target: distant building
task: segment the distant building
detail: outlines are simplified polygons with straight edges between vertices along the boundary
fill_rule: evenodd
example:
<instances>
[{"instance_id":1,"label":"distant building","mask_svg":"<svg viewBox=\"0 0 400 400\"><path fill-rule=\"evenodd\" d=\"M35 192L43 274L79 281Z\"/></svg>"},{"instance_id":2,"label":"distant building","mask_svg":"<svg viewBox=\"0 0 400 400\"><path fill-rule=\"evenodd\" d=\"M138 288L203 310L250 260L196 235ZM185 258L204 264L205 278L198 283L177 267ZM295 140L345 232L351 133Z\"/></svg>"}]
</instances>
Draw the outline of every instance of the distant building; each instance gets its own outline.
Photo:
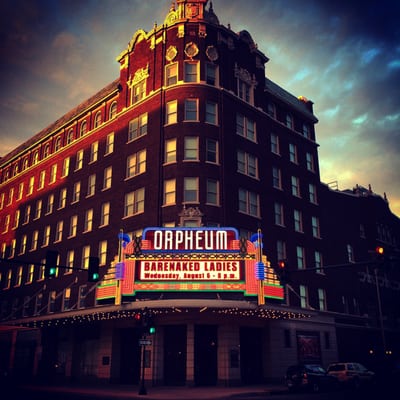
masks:
<instances>
[{"instance_id":1,"label":"distant building","mask_svg":"<svg viewBox=\"0 0 400 400\"><path fill-rule=\"evenodd\" d=\"M298 361L311 361L325 365L342 357L372 362L386 352L390 360L399 356L399 275L398 271L399 219L391 213L386 200L361 188L349 193L331 189L320 181L313 103L302 96L298 99L271 81L264 72L268 57L261 52L247 30L236 33L221 24L208 0L179 0L170 9L163 24L147 32L138 29L119 58L120 76L113 82L0 160L0 278L1 291L0 328L1 370L15 377L79 380L102 380L114 383L147 383L162 385L187 385L248 384L280 379L287 366ZM56 276L48 279L45 264L48 251L58 252ZM380 244L391 254L390 267L381 268L373 249ZM88 281L88 268L99 261L100 282Z\"/></svg>"}]
</instances>

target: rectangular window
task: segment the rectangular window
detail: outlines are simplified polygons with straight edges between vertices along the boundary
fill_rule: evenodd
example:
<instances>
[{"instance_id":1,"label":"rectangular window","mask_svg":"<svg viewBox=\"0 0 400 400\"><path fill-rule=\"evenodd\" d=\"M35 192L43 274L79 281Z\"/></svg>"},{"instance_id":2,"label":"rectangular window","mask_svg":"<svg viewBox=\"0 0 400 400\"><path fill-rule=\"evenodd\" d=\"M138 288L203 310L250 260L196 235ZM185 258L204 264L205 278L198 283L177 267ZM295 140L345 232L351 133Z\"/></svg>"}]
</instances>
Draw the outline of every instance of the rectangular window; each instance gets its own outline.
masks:
<instances>
[{"instance_id":1,"label":"rectangular window","mask_svg":"<svg viewBox=\"0 0 400 400\"><path fill-rule=\"evenodd\" d=\"M175 179L171 179L169 180L165 180L164 183L164 196L163 205L171 205L176 203L176 181Z\"/></svg>"},{"instance_id":2,"label":"rectangular window","mask_svg":"<svg viewBox=\"0 0 400 400\"><path fill-rule=\"evenodd\" d=\"M286 126L292 129L293 129L293 118L291 114L286 114L286 118L285 122Z\"/></svg>"},{"instance_id":3,"label":"rectangular window","mask_svg":"<svg viewBox=\"0 0 400 400\"><path fill-rule=\"evenodd\" d=\"M267 106L267 112L269 116L275 119L276 117L276 108L274 103L269 102Z\"/></svg>"},{"instance_id":4,"label":"rectangular window","mask_svg":"<svg viewBox=\"0 0 400 400\"><path fill-rule=\"evenodd\" d=\"M297 232L303 232L303 228L302 215L301 211L297 210L294 210L294 230Z\"/></svg>"},{"instance_id":5,"label":"rectangular window","mask_svg":"<svg viewBox=\"0 0 400 400\"><path fill-rule=\"evenodd\" d=\"M253 192L243 189L239 188L239 211L253 216L258 217L260 216L259 207L259 195Z\"/></svg>"},{"instance_id":6,"label":"rectangular window","mask_svg":"<svg viewBox=\"0 0 400 400\"><path fill-rule=\"evenodd\" d=\"M75 182L73 189L72 199L71 203L79 202L80 198L81 188L81 182Z\"/></svg>"},{"instance_id":7,"label":"rectangular window","mask_svg":"<svg viewBox=\"0 0 400 400\"><path fill-rule=\"evenodd\" d=\"M67 190L68 189L64 188L60 190L59 205L59 209L65 208L67 199Z\"/></svg>"},{"instance_id":8,"label":"rectangular window","mask_svg":"<svg viewBox=\"0 0 400 400\"><path fill-rule=\"evenodd\" d=\"M144 78L143 80L139 82L135 85L132 88L132 104L134 104L145 98L146 92L146 81Z\"/></svg>"},{"instance_id":9,"label":"rectangular window","mask_svg":"<svg viewBox=\"0 0 400 400\"><path fill-rule=\"evenodd\" d=\"M273 180L273 187L277 189L282 189L281 172L281 171L279 168L275 167L272 168Z\"/></svg>"},{"instance_id":10,"label":"rectangular window","mask_svg":"<svg viewBox=\"0 0 400 400\"><path fill-rule=\"evenodd\" d=\"M219 205L219 181L211 179L207 179L207 201L206 199L207 204L218 205Z\"/></svg>"},{"instance_id":11,"label":"rectangular window","mask_svg":"<svg viewBox=\"0 0 400 400\"><path fill-rule=\"evenodd\" d=\"M103 190L109 189L111 188L112 180L112 168L111 166L104 169L103 186Z\"/></svg>"},{"instance_id":12,"label":"rectangular window","mask_svg":"<svg viewBox=\"0 0 400 400\"><path fill-rule=\"evenodd\" d=\"M29 284L33 282L34 278L35 265L33 264L29 264L28 269L27 282L25 283Z\"/></svg>"},{"instance_id":13,"label":"rectangular window","mask_svg":"<svg viewBox=\"0 0 400 400\"><path fill-rule=\"evenodd\" d=\"M303 136L307 138L308 139L312 138L311 137L310 133L310 129L309 125L308 125L304 123L303 122L302 129Z\"/></svg>"},{"instance_id":14,"label":"rectangular window","mask_svg":"<svg viewBox=\"0 0 400 400\"><path fill-rule=\"evenodd\" d=\"M87 292L87 285L81 285L80 287L79 285L78 302L78 308L80 309L85 308L85 303Z\"/></svg>"},{"instance_id":15,"label":"rectangular window","mask_svg":"<svg viewBox=\"0 0 400 400\"><path fill-rule=\"evenodd\" d=\"M78 170L82 168L83 166L83 164L84 150L79 150L76 155L76 159L75 170Z\"/></svg>"},{"instance_id":16,"label":"rectangular window","mask_svg":"<svg viewBox=\"0 0 400 400\"><path fill-rule=\"evenodd\" d=\"M318 291L318 296L319 310L324 311L326 311L326 293L324 289L319 288Z\"/></svg>"},{"instance_id":17,"label":"rectangular window","mask_svg":"<svg viewBox=\"0 0 400 400\"><path fill-rule=\"evenodd\" d=\"M274 203L274 216L275 224L279 226L284 226L284 220L283 205L279 203Z\"/></svg>"},{"instance_id":18,"label":"rectangular window","mask_svg":"<svg viewBox=\"0 0 400 400\"><path fill-rule=\"evenodd\" d=\"M316 272L319 273L323 274L324 273L323 268L322 256L321 252L317 251L316 250L314 254L314 258L315 264Z\"/></svg>"},{"instance_id":19,"label":"rectangular window","mask_svg":"<svg viewBox=\"0 0 400 400\"><path fill-rule=\"evenodd\" d=\"M302 285L299 286L300 294L300 304L301 308L308 308L308 291L306 286Z\"/></svg>"},{"instance_id":20,"label":"rectangular window","mask_svg":"<svg viewBox=\"0 0 400 400\"><path fill-rule=\"evenodd\" d=\"M107 259L106 261L107 255L107 241L105 240L99 242L99 249L98 253L99 259L99 265L106 265Z\"/></svg>"},{"instance_id":21,"label":"rectangular window","mask_svg":"<svg viewBox=\"0 0 400 400\"><path fill-rule=\"evenodd\" d=\"M129 193L125 195L124 210L124 217L127 217L135 215L144 212L145 188L141 188L137 190Z\"/></svg>"},{"instance_id":22,"label":"rectangular window","mask_svg":"<svg viewBox=\"0 0 400 400\"><path fill-rule=\"evenodd\" d=\"M300 246L296 246L296 250L297 268L300 269L304 269L306 265L305 262L305 252L304 248Z\"/></svg>"},{"instance_id":23,"label":"rectangular window","mask_svg":"<svg viewBox=\"0 0 400 400\"><path fill-rule=\"evenodd\" d=\"M129 122L128 137L128 142L136 139L147 134L148 113L145 113L134 119Z\"/></svg>"},{"instance_id":24,"label":"rectangular window","mask_svg":"<svg viewBox=\"0 0 400 400\"><path fill-rule=\"evenodd\" d=\"M9 192L7 204L7 206L12 204L14 195L14 188L11 188ZM42 172L44 172L43 170ZM42 173L41 174L42 176ZM44 183L43 184L44 186Z\"/></svg>"},{"instance_id":25,"label":"rectangular window","mask_svg":"<svg viewBox=\"0 0 400 400\"><path fill-rule=\"evenodd\" d=\"M236 116L236 133L241 136L246 138L254 142L256 141L255 125L254 121L238 113Z\"/></svg>"},{"instance_id":26,"label":"rectangular window","mask_svg":"<svg viewBox=\"0 0 400 400\"><path fill-rule=\"evenodd\" d=\"M39 233L38 231L34 231L32 235L31 247L30 250L32 251L37 249L38 245L38 241Z\"/></svg>"},{"instance_id":27,"label":"rectangular window","mask_svg":"<svg viewBox=\"0 0 400 400\"><path fill-rule=\"evenodd\" d=\"M355 258L354 253L353 246L349 244L347 244L346 248L347 252L347 256L348 262L352 263L355 262Z\"/></svg>"},{"instance_id":28,"label":"rectangular window","mask_svg":"<svg viewBox=\"0 0 400 400\"><path fill-rule=\"evenodd\" d=\"M238 97L247 102L250 103L250 98L251 86L246 82L240 79L237 79L237 81L238 89L237 87L238 93Z\"/></svg>"},{"instance_id":29,"label":"rectangular window","mask_svg":"<svg viewBox=\"0 0 400 400\"><path fill-rule=\"evenodd\" d=\"M90 250L90 245L85 245L87 246L83 246L82 251L82 255L81 264L83 269L88 269L89 264Z\"/></svg>"},{"instance_id":30,"label":"rectangular window","mask_svg":"<svg viewBox=\"0 0 400 400\"><path fill-rule=\"evenodd\" d=\"M166 120L165 122L168 126L168 124L172 124L177 123L177 100L173 100L175 101L171 101L166 104Z\"/></svg>"},{"instance_id":31,"label":"rectangular window","mask_svg":"<svg viewBox=\"0 0 400 400\"><path fill-rule=\"evenodd\" d=\"M185 137L184 140L184 160L189 161L197 161L199 160L198 151L198 137Z\"/></svg>"},{"instance_id":32,"label":"rectangular window","mask_svg":"<svg viewBox=\"0 0 400 400\"><path fill-rule=\"evenodd\" d=\"M216 86L217 82L217 66L214 64L208 63L207 62L205 67L206 69L206 83L210 85Z\"/></svg>"},{"instance_id":33,"label":"rectangular window","mask_svg":"<svg viewBox=\"0 0 400 400\"><path fill-rule=\"evenodd\" d=\"M206 162L214 163L218 163L219 162L218 151L218 141L213 139L208 139L207 137L206 142Z\"/></svg>"},{"instance_id":34,"label":"rectangular window","mask_svg":"<svg viewBox=\"0 0 400 400\"><path fill-rule=\"evenodd\" d=\"M19 185L18 189L17 200L21 200L23 196L24 190L24 184L22 181ZM0 208L2 208L1 205Z\"/></svg>"},{"instance_id":35,"label":"rectangular window","mask_svg":"<svg viewBox=\"0 0 400 400\"><path fill-rule=\"evenodd\" d=\"M84 232L88 232L92 231L93 221L93 209L90 209L86 211L85 215L84 228Z\"/></svg>"},{"instance_id":36,"label":"rectangular window","mask_svg":"<svg viewBox=\"0 0 400 400\"><path fill-rule=\"evenodd\" d=\"M93 174L88 177L87 195L87 197L93 196L95 194L96 178L96 174Z\"/></svg>"},{"instance_id":37,"label":"rectangular window","mask_svg":"<svg viewBox=\"0 0 400 400\"><path fill-rule=\"evenodd\" d=\"M16 286L21 286L22 282L22 278L23 268L22 266L19 266L17 270L15 285Z\"/></svg>"},{"instance_id":38,"label":"rectangular window","mask_svg":"<svg viewBox=\"0 0 400 400\"><path fill-rule=\"evenodd\" d=\"M62 175L62 177L64 177L68 176L69 172L70 162L70 157L68 157L63 160Z\"/></svg>"},{"instance_id":39,"label":"rectangular window","mask_svg":"<svg viewBox=\"0 0 400 400\"><path fill-rule=\"evenodd\" d=\"M198 62L197 62L188 61L184 63L184 81L187 82L197 82L198 80Z\"/></svg>"},{"instance_id":40,"label":"rectangular window","mask_svg":"<svg viewBox=\"0 0 400 400\"><path fill-rule=\"evenodd\" d=\"M4 208L5 195L6 194L2 193L0 195L0 210Z\"/></svg>"},{"instance_id":41,"label":"rectangular window","mask_svg":"<svg viewBox=\"0 0 400 400\"><path fill-rule=\"evenodd\" d=\"M58 221L56 226L55 239L54 241L56 242L60 242L62 240L63 226L63 221Z\"/></svg>"},{"instance_id":42,"label":"rectangular window","mask_svg":"<svg viewBox=\"0 0 400 400\"><path fill-rule=\"evenodd\" d=\"M237 155L237 168L238 172L249 176L253 178L258 178L258 161L256 157L248 153L238 150Z\"/></svg>"},{"instance_id":43,"label":"rectangular window","mask_svg":"<svg viewBox=\"0 0 400 400\"><path fill-rule=\"evenodd\" d=\"M98 142L96 141L91 144L90 154L90 158L89 162L92 163L96 161L97 161L98 157Z\"/></svg>"},{"instance_id":44,"label":"rectangular window","mask_svg":"<svg viewBox=\"0 0 400 400\"><path fill-rule=\"evenodd\" d=\"M23 235L21 239L20 248L19 254L24 254L26 252L27 244L27 235Z\"/></svg>"},{"instance_id":45,"label":"rectangular window","mask_svg":"<svg viewBox=\"0 0 400 400\"><path fill-rule=\"evenodd\" d=\"M293 196L300 197L300 185L299 178L294 176L292 176L291 179L291 191Z\"/></svg>"},{"instance_id":46,"label":"rectangular window","mask_svg":"<svg viewBox=\"0 0 400 400\"><path fill-rule=\"evenodd\" d=\"M14 220L13 227L11 228L16 229L18 227L20 218L20 210L16 210L15 214L14 215Z\"/></svg>"},{"instance_id":47,"label":"rectangular window","mask_svg":"<svg viewBox=\"0 0 400 400\"><path fill-rule=\"evenodd\" d=\"M64 274L71 274L73 271L75 254L74 250L69 250L68 252L67 250L66 265L67 269L65 270Z\"/></svg>"},{"instance_id":48,"label":"rectangular window","mask_svg":"<svg viewBox=\"0 0 400 400\"><path fill-rule=\"evenodd\" d=\"M110 212L110 203L108 202L102 204L101 209L100 226L105 226L109 224Z\"/></svg>"},{"instance_id":49,"label":"rectangular window","mask_svg":"<svg viewBox=\"0 0 400 400\"><path fill-rule=\"evenodd\" d=\"M289 145L289 157L290 161L296 164L298 163L297 150L297 146L291 143Z\"/></svg>"},{"instance_id":50,"label":"rectangular window","mask_svg":"<svg viewBox=\"0 0 400 400\"><path fill-rule=\"evenodd\" d=\"M57 164L55 164L51 166L50 173L50 178L49 183L51 184L55 182L56 182L57 174Z\"/></svg>"},{"instance_id":51,"label":"rectangular window","mask_svg":"<svg viewBox=\"0 0 400 400\"><path fill-rule=\"evenodd\" d=\"M48 197L47 205L46 210L46 214L51 214L53 212L54 204L54 194L50 194Z\"/></svg>"},{"instance_id":52,"label":"rectangular window","mask_svg":"<svg viewBox=\"0 0 400 400\"><path fill-rule=\"evenodd\" d=\"M318 203L317 199L317 195L316 186L313 184L309 184L309 199L311 203L316 204Z\"/></svg>"},{"instance_id":53,"label":"rectangular window","mask_svg":"<svg viewBox=\"0 0 400 400\"><path fill-rule=\"evenodd\" d=\"M48 302L48 313L53 313L55 310L56 295L56 291L52 291L49 293Z\"/></svg>"},{"instance_id":54,"label":"rectangular window","mask_svg":"<svg viewBox=\"0 0 400 400\"><path fill-rule=\"evenodd\" d=\"M184 192L183 201L185 202L192 203L196 203L199 201L198 194L198 178L192 177L185 177L184 180Z\"/></svg>"},{"instance_id":55,"label":"rectangular window","mask_svg":"<svg viewBox=\"0 0 400 400\"><path fill-rule=\"evenodd\" d=\"M114 148L114 133L111 133L107 135L106 140L105 155L111 154L113 152Z\"/></svg>"},{"instance_id":56,"label":"rectangular window","mask_svg":"<svg viewBox=\"0 0 400 400\"><path fill-rule=\"evenodd\" d=\"M176 142L177 144L176 138L172 139L167 139L165 142L165 149L164 162L167 163L171 163L176 162Z\"/></svg>"},{"instance_id":57,"label":"rectangular window","mask_svg":"<svg viewBox=\"0 0 400 400\"><path fill-rule=\"evenodd\" d=\"M10 215L7 215L5 218L4 222L4 226L3 233L4 233L8 232L10 223Z\"/></svg>"},{"instance_id":58,"label":"rectangular window","mask_svg":"<svg viewBox=\"0 0 400 400\"><path fill-rule=\"evenodd\" d=\"M170 64L165 67L165 85L168 86L174 85L177 83L178 77L178 63L172 63L174 64Z\"/></svg>"},{"instance_id":59,"label":"rectangular window","mask_svg":"<svg viewBox=\"0 0 400 400\"><path fill-rule=\"evenodd\" d=\"M306 160L307 170L311 172L315 172L314 159L313 155L310 153L306 153Z\"/></svg>"},{"instance_id":60,"label":"rectangular window","mask_svg":"<svg viewBox=\"0 0 400 400\"><path fill-rule=\"evenodd\" d=\"M30 177L28 187L28 191L27 195L31 195L33 193L35 181L35 177L31 176L33 177Z\"/></svg>"},{"instance_id":61,"label":"rectangular window","mask_svg":"<svg viewBox=\"0 0 400 400\"><path fill-rule=\"evenodd\" d=\"M34 315L39 315L41 311L42 307L43 295L43 293L38 293L40 294L36 295L35 302Z\"/></svg>"},{"instance_id":62,"label":"rectangular window","mask_svg":"<svg viewBox=\"0 0 400 400\"><path fill-rule=\"evenodd\" d=\"M45 183L46 171L41 171L39 177L38 190L43 189L45 185Z\"/></svg>"},{"instance_id":63,"label":"rectangular window","mask_svg":"<svg viewBox=\"0 0 400 400\"><path fill-rule=\"evenodd\" d=\"M280 260L284 260L287 258L286 251L286 244L284 241L278 240L277 243L276 247L277 251L277 259Z\"/></svg>"},{"instance_id":64,"label":"rectangular window","mask_svg":"<svg viewBox=\"0 0 400 400\"><path fill-rule=\"evenodd\" d=\"M146 170L146 150L144 149L132 155L128 156L127 160L126 173L126 178L130 178L145 172Z\"/></svg>"},{"instance_id":65,"label":"rectangular window","mask_svg":"<svg viewBox=\"0 0 400 400\"><path fill-rule=\"evenodd\" d=\"M31 210L31 206L29 205L27 205L25 209L24 217L23 222L23 224L25 224L29 223L30 219Z\"/></svg>"},{"instance_id":66,"label":"rectangular window","mask_svg":"<svg viewBox=\"0 0 400 400\"><path fill-rule=\"evenodd\" d=\"M217 125L218 121L217 114L217 103L208 101L207 100L206 105L205 122L208 123L215 125Z\"/></svg>"},{"instance_id":67,"label":"rectangular window","mask_svg":"<svg viewBox=\"0 0 400 400\"><path fill-rule=\"evenodd\" d=\"M198 99L185 99L185 104L184 102L185 110L185 118L184 116L185 121L198 121Z\"/></svg>"},{"instance_id":68,"label":"rectangular window","mask_svg":"<svg viewBox=\"0 0 400 400\"><path fill-rule=\"evenodd\" d=\"M42 200L38 200L36 203L36 207L35 212L34 219L39 219L41 217L42 207Z\"/></svg>"},{"instance_id":69,"label":"rectangular window","mask_svg":"<svg viewBox=\"0 0 400 400\"><path fill-rule=\"evenodd\" d=\"M50 226L46 226L44 230L43 240L42 247L44 247L48 246L50 242L50 238L51 228Z\"/></svg>"},{"instance_id":70,"label":"rectangular window","mask_svg":"<svg viewBox=\"0 0 400 400\"><path fill-rule=\"evenodd\" d=\"M71 215L70 222L69 237L75 237L77 233L78 216L77 215L73 215L72 217Z\"/></svg>"},{"instance_id":71,"label":"rectangular window","mask_svg":"<svg viewBox=\"0 0 400 400\"><path fill-rule=\"evenodd\" d=\"M63 292L63 304L62 309L63 311L67 311L70 309L71 303L70 305L71 299L71 288L65 288Z\"/></svg>"},{"instance_id":72,"label":"rectangular window","mask_svg":"<svg viewBox=\"0 0 400 400\"><path fill-rule=\"evenodd\" d=\"M318 238L320 238L320 229L319 218L318 218L314 216L312 218L312 229L313 237Z\"/></svg>"}]
</instances>

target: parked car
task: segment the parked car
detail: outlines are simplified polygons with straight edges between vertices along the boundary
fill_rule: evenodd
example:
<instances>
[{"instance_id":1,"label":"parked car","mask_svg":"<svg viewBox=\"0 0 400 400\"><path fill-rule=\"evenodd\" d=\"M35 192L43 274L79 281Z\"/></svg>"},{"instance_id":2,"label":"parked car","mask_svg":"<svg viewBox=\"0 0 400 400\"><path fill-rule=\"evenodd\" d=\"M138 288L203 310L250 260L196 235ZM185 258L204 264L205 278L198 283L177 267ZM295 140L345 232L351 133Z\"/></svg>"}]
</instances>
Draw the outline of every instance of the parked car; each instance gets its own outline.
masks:
<instances>
[{"instance_id":1,"label":"parked car","mask_svg":"<svg viewBox=\"0 0 400 400\"><path fill-rule=\"evenodd\" d=\"M337 377L337 378L340 383L351 384L357 388L363 384L370 383L374 383L376 378L375 373L369 370L363 365L359 363L355 362L337 362L329 365L327 369L329 375Z\"/></svg>"},{"instance_id":2,"label":"parked car","mask_svg":"<svg viewBox=\"0 0 400 400\"><path fill-rule=\"evenodd\" d=\"M338 381L336 377L327 374L327 372L321 365L315 364L299 364L288 367L285 377L286 385L290 391L301 390L308 390L314 392L318 392L323 390L336 389Z\"/></svg>"}]
</instances>

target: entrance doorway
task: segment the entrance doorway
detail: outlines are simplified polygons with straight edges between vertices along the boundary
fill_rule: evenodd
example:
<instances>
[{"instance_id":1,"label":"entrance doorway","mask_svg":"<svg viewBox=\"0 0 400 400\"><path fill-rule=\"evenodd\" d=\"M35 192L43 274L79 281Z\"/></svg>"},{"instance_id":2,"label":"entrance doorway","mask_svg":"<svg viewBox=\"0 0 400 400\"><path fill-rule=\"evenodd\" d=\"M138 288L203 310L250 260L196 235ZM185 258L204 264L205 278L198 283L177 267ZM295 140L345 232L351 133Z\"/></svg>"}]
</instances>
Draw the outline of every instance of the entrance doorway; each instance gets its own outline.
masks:
<instances>
[{"instance_id":1,"label":"entrance doorway","mask_svg":"<svg viewBox=\"0 0 400 400\"><path fill-rule=\"evenodd\" d=\"M263 382L262 357L262 331L260 328L248 327L242 327L240 330L240 357L241 379L243 384L258 384Z\"/></svg>"},{"instance_id":2,"label":"entrance doorway","mask_svg":"<svg viewBox=\"0 0 400 400\"><path fill-rule=\"evenodd\" d=\"M140 372L141 358L139 342L140 334L139 330L134 328L126 328L120 330L120 384L138 384L140 380Z\"/></svg>"},{"instance_id":3,"label":"entrance doorway","mask_svg":"<svg viewBox=\"0 0 400 400\"><path fill-rule=\"evenodd\" d=\"M177 386L181 385L185 385L186 381L186 336L187 334L186 325L175 325L171 326L165 326L164 331L164 377L165 385Z\"/></svg>"},{"instance_id":4,"label":"entrance doorway","mask_svg":"<svg viewBox=\"0 0 400 400\"><path fill-rule=\"evenodd\" d=\"M195 384L199 386L217 385L218 371L217 348L218 348L217 335L218 334L216 325L195 325L194 338L194 374Z\"/></svg>"}]
</instances>

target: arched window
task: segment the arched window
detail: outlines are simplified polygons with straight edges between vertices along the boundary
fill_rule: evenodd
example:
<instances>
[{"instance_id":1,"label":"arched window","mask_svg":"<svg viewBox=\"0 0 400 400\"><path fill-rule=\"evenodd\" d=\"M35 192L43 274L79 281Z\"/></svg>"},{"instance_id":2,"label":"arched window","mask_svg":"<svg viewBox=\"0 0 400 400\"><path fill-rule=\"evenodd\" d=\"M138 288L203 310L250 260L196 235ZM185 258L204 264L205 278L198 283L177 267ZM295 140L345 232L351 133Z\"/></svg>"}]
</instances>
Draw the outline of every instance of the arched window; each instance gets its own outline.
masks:
<instances>
[{"instance_id":1,"label":"arched window","mask_svg":"<svg viewBox=\"0 0 400 400\"><path fill-rule=\"evenodd\" d=\"M101 111L98 111L95 116L94 127L96 128L100 126L102 121L102 118Z\"/></svg>"},{"instance_id":2,"label":"arched window","mask_svg":"<svg viewBox=\"0 0 400 400\"><path fill-rule=\"evenodd\" d=\"M67 136L66 144L68 145L72 143L74 140L74 130L71 128L68 133Z\"/></svg>"},{"instance_id":3,"label":"arched window","mask_svg":"<svg viewBox=\"0 0 400 400\"><path fill-rule=\"evenodd\" d=\"M50 145L48 142L45 146L43 156L43 158L47 158L50 154Z\"/></svg>"},{"instance_id":4,"label":"arched window","mask_svg":"<svg viewBox=\"0 0 400 400\"><path fill-rule=\"evenodd\" d=\"M18 162L16 163L15 164L13 170L13 176L16 176L18 174L19 170Z\"/></svg>"},{"instance_id":5,"label":"arched window","mask_svg":"<svg viewBox=\"0 0 400 400\"><path fill-rule=\"evenodd\" d=\"M61 148L61 138L60 136L56 138L55 145L55 149L54 147L55 152L59 151Z\"/></svg>"},{"instance_id":6,"label":"arched window","mask_svg":"<svg viewBox=\"0 0 400 400\"><path fill-rule=\"evenodd\" d=\"M88 122L84 121L81 123L80 130L80 137L84 136L86 134L87 130L87 123Z\"/></svg>"},{"instance_id":7,"label":"arched window","mask_svg":"<svg viewBox=\"0 0 400 400\"><path fill-rule=\"evenodd\" d=\"M117 111L117 104L115 100L111 105L109 111L109 119L112 119L116 117Z\"/></svg>"},{"instance_id":8,"label":"arched window","mask_svg":"<svg viewBox=\"0 0 400 400\"><path fill-rule=\"evenodd\" d=\"M26 170L28 168L29 162L28 157L25 157L23 161L22 168L22 170Z\"/></svg>"},{"instance_id":9,"label":"arched window","mask_svg":"<svg viewBox=\"0 0 400 400\"><path fill-rule=\"evenodd\" d=\"M33 165L37 164L39 160L39 153L37 149L34 153L33 158Z\"/></svg>"}]
</instances>

